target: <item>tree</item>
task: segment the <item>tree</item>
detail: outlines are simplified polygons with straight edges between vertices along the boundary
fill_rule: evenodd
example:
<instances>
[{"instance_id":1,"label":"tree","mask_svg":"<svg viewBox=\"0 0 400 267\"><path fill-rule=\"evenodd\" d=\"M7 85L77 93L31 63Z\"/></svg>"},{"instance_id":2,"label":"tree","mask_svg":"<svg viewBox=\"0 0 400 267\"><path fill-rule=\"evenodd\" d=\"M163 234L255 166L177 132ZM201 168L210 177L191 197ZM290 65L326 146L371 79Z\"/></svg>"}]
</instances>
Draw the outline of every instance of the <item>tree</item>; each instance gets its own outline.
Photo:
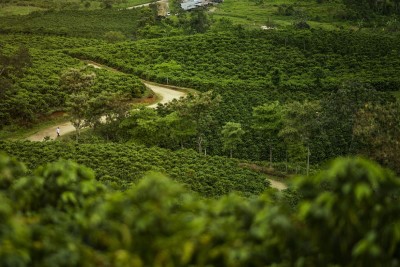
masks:
<instances>
[{"instance_id":1,"label":"tree","mask_svg":"<svg viewBox=\"0 0 400 267\"><path fill-rule=\"evenodd\" d=\"M88 92L88 89L94 84L95 78L96 76L94 72L89 72L87 68L75 69L77 68L71 68L61 74L60 81L60 89L64 90L67 94L78 93L84 91Z\"/></svg>"},{"instance_id":2,"label":"tree","mask_svg":"<svg viewBox=\"0 0 400 267\"><path fill-rule=\"evenodd\" d=\"M322 110L321 119L323 130L327 136L327 143L323 150L324 150L328 157L333 157L341 155L346 155L357 152L357 141L354 137L353 130L357 112L364 107L366 103L375 104L382 104L388 101L385 96L385 94L374 89L369 85L351 81L341 85L337 91L332 93L321 101Z\"/></svg>"},{"instance_id":3,"label":"tree","mask_svg":"<svg viewBox=\"0 0 400 267\"><path fill-rule=\"evenodd\" d=\"M398 258L400 237L397 233L400 219L399 214L399 199L400 179L390 171L364 159L356 158L338 158L330 165L329 169L309 178L298 178L294 183L294 188L302 197L296 212L297 222L300 228L307 227L301 231L309 252L304 251L299 253L307 253L309 257L301 255L306 260L302 262L305 266L394 266L398 264L393 259Z\"/></svg>"},{"instance_id":4,"label":"tree","mask_svg":"<svg viewBox=\"0 0 400 267\"><path fill-rule=\"evenodd\" d=\"M172 77L178 73L180 73L182 69L182 66L174 60L168 60L170 61L165 61L159 64L155 64L153 68L159 72L162 75L166 77L166 81L165 79L166 84L168 84L168 77Z\"/></svg>"},{"instance_id":5,"label":"tree","mask_svg":"<svg viewBox=\"0 0 400 267\"><path fill-rule=\"evenodd\" d=\"M242 137L245 132L241 127L241 123L227 122L223 127L222 131L221 131L224 149L225 150L229 150L230 152L230 156L232 159L232 152L237 148L238 144L242 143Z\"/></svg>"},{"instance_id":6,"label":"tree","mask_svg":"<svg viewBox=\"0 0 400 267\"><path fill-rule=\"evenodd\" d=\"M205 11L201 9L196 9L190 14L189 25L189 29L190 33L204 33L209 29L210 25L211 24L207 15Z\"/></svg>"},{"instance_id":7,"label":"tree","mask_svg":"<svg viewBox=\"0 0 400 267\"><path fill-rule=\"evenodd\" d=\"M295 10L294 13L295 21L294 19L293 26L297 29L310 29L310 25L307 23L308 19L308 15L307 15L306 11L302 10Z\"/></svg>"},{"instance_id":8,"label":"tree","mask_svg":"<svg viewBox=\"0 0 400 267\"><path fill-rule=\"evenodd\" d=\"M69 113L71 123L75 127L76 131L76 140L80 139L79 138L81 129L87 125L88 124L84 121L87 117L87 112L89 108L89 102L90 98L87 92L81 92L79 93L75 93L70 95L66 103L67 107L68 115Z\"/></svg>"},{"instance_id":9,"label":"tree","mask_svg":"<svg viewBox=\"0 0 400 267\"><path fill-rule=\"evenodd\" d=\"M78 140L80 133L80 131L86 124L85 120L87 116L89 108L90 92L90 87L94 84L95 76L93 72L89 73L84 69L70 69L63 73L60 80L60 88L65 90L69 94L66 103L67 109L71 118L70 120L76 130L76 139Z\"/></svg>"},{"instance_id":10,"label":"tree","mask_svg":"<svg viewBox=\"0 0 400 267\"><path fill-rule=\"evenodd\" d=\"M269 155L270 167L272 167L272 152L274 144L276 144L278 140L278 134L281 128L282 124L282 108L279 102L277 101L270 103L265 103L264 105L253 108L253 123L252 128L259 132L264 139L266 143L269 147Z\"/></svg>"},{"instance_id":11,"label":"tree","mask_svg":"<svg viewBox=\"0 0 400 267\"><path fill-rule=\"evenodd\" d=\"M229 18L222 17L215 21L212 25L212 30L216 32L230 32L234 29L234 25L232 21L233 20L227 19Z\"/></svg>"},{"instance_id":12,"label":"tree","mask_svg":"<svg viewBox=\"0 0 400 267\"><path fill-rule=\"evenodd\" d=\"M309 174L310 154L310 146L312 142L313 133L315 129L319 127L320 123L319 117L321 112L321 107L319 102L311 102L306 100L305 102L301 103L296 101L285 105L284 109L283 122L283 126L278 135L285 139L287 143L292 144L300 144L307 148L306 149L307 167L306 166L307 175Z\"/></svg>"},{"instance_id":13,"label":"tree","mask_svg":"<svg viewBox=\"0 0 400 267\"><path fill-rule=\"evenodd\" d=\"M113 43L125 40L126 38L124 34L118 31L109 31L104 34L104 38L107 42L112 43Z\"/></svg>"},{"instance_id":14,"label":"tree","mask_svg":"<svg viewBox=\"0 0 400 267\"><path fill-rule=\"evenodd\" d=\"M184 99L182 104L177 110L179 115L183 117L192 121L196 127L196 137L198 149L199 154L203 152L202 144L205 137L205 133L210 125L213 121L212 113L218 106L221 101L221 96L212 92L211 90L207 92L194 95L190 95Z\"/></svg>"},{"instance_id":15,"label":"tree","mask_svg":"<svg viewBox=\"0 0 400 267\"><path fill-rule=\"evenodd\" d=\"M121 122L120 127L125 134L127 139L132 139L146 145L160 145L167 140L168 134L168 129L165 123L155 110L145 107L139 107L141 108L132 110L128 117Z\"/></svg>"},{"instance_id":16,"label":"tree","mask_svg":"<svg viewBox=\"0 0 400 267\"><path fill-rule=\"evenodd\" d=\"M173 112L164 117L164 119L163 119L168 127L169 135L171 139L172 140L179 144L181 148L184 148L184 143L190 139L191 137L196 135L196 126L193 121L190 120L186 117L179 116L178 112Z\"/></svg>"},{"instance_id":17,"label":"tree","mask_svg":"<svg viewBox=\"0 0 400 267\"><path fill-rule=\"evenodd\" d=\"M353 129L353 133L361 144L358 151L363 154L400 173L400 104L398 102L384 105L376 104L367 104L357 112Z\"/></svg>"},{"instance_id":18,"label":"tree","mask_svg":"<svg viewBox=\"0 0 400 267\"><path fill-rule=\"evenodd\" d=\"M117 124L127 116L128 112L131 108L131 97L128 93L120 92L121 91L113 92L107 91L103 91L98 95L91 98L88 103L88 108L85 115L85 125L92 127L94 131L96 131L106 137L107 141L111 138L115 138L117 134L116 128L118 127Z\"/></svg>"},{"instance_id":19,"label":"tree","mask_svg":"<svg viewBox=\"0 0 400 267\"><path fill-rule=\"evenodd\" d=\"M197 146L199 153L203 153L203 142L205 141L206 133L208 129L214 120L213 112L219 105L221 101L221 96L212 92L213 91L207 91L209 92L195 94L197 95L190 94L186 97L179 100L175 100L165 104L158 106L157 110L160 115L165 116L173 112L177 112L178 116L189 125L194 125L196 134L196 140Z\"/></svg>"},{"instance_id":20,"label":"tree","mask_svg":"<svg viewBox=\"0 0 400 267\"><path fill-rule=\"evenodd\" d=\"M112 6L114 2L113 0L103 0L102 3L102 4L105 9L109 9L113 7Z\"/></svg>"}]
</instances>

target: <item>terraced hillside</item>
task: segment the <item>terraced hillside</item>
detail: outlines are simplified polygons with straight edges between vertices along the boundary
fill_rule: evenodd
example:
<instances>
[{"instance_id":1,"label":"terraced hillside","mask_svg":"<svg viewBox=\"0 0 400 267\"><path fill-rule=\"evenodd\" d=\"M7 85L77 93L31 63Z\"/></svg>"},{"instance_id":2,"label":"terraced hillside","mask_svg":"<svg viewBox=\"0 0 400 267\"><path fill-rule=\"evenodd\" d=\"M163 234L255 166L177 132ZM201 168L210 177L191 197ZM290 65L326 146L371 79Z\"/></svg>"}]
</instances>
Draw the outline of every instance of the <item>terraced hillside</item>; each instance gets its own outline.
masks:
<instances>
[{"instance_id":1,"label":"terraced hillside","mask_svg":"<svg viewBox=\"0 0 400 267\"><path fill-rule=\"evenodd\" d=\"M69 159L93 169L97 179L117 189L125 189L136 183L149 171L157 171L163 173L171 178L184 184L189 189L208 197L220 196L232 192L237 192L245 196L255 195L264 191L268 186L269 182L261 174L240 168L237 161L219 157L209 157L203 156L191 150L184 150L175 152L158 148L148 148L131 144L80 144L56 142L0 142L0 149L22 161L32 170L41 165L61 159Z\"/></svg>"}]
</instances>

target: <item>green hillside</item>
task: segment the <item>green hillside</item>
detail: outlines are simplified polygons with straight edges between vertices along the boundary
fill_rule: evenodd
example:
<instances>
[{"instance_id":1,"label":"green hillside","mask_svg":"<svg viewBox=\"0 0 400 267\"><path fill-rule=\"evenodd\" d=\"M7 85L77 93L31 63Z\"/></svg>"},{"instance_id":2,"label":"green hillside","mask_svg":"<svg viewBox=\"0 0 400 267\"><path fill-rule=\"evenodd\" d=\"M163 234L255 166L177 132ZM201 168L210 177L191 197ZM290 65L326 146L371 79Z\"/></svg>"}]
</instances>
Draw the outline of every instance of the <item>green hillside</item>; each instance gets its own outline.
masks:
<instances>
[{"instance_id":1,"label":"green hillside","mask_svg":"<svg viewBox=\"0 0 400 267\"><path fill-rule=\"evenodd\" d=\"M111 191L95 180L94 171L70 161L60 160L38 168L32 174L26 173L26 167L15 159L0 155L0 227L0 265L5 266L88 266L101 264L107 266L256 266L275 265L336 266L371 265L396 266L399 250L400 238L397 231L399 224L399 178L376 165L361 159L337 159L328 170L316 176L297 180L294 187L302 198L286 197L270 190L251 198L243 198L233 194L216 199L203 199L189 192L179 184L173 182L159 174L149 174L136 185L123 192Z\"/></svg>"},{"instance_id":2,"label":"green hillside","mask_svg":"<svg viewBox=\"0 0 400 267\"><path fill-rule=\"evenodd\" d=\"M2 0L0 4L0 267L7 267L232 266L385 266L396 267L400 265L400 177L400 0L314 0L224 0L187 11L180 8L180 0L163 1L162 7L170 6L166 16L158 16L157 5L133 8L146 0Z\"/></svg>"},{"instance_id":3,"label":"green hillside","mask_svg":"<svg viewBox=\"0 0 400 267\"><path fill-rule=\"evenodd\" d=\"M24 59L20 59L26 61L26 66L22 73L15 74L10 67L10 74L5 73L2 96L0 103L0 127L15 123L19 123L23 125L30 125L38 121L40 117L47 116L56 111L61 111L65 109L66 94L67 92L60 88L60 78L63 73L72 68L79 69L86 66L83 62L64 53L63 49L70 48L74 48L102 43L102 41L84 38L73 38L44 36L18 35L0 35L0 44L2 44L1 52L12 54L16 51L24 51ZM102 92L110 91L115 92L126 92L135 97L140 97L145 90L144 86L138 78L120 73L91 68L89 71L95 73L96 77L92 90L93 96L98 95ZM6 85L12 82L12 86Z\"/></svg>"},{"instance_id":4,"label":"green hillside","mask_svg":"<svg viewBox=\"0 0 400 267\"><path fill-rule=\"evenodd\" d=\"M361 33L316 31L304 32L293 31L265 32L255 30L241 34L210 34L147 40L130 43L111 44L98 47L71 50L67 52L75 57L93 60L129 73L133 73L145 79L179 86L195 88L201 91L211 90L221 95L222 100L216 111L212 115L215 119L215 130L207 132L205 137L208 141L208 149L211 153L224 154L219 133L223 125L228 121L241 122L246 132L245 143L239 147L236 156L253 159L265 159L269 156L266 142L261 141L262 135L254 130L253 108L274 101L279 101L281 106L288 106L292 102L315 101L319 107L309 119L314 121L312 128L308 127L311 143L307 144L311 149L311 161L316 164L339 155L364 153L372 148L354 132L357 111L369 102L375 105L388 105L395 101L393 95L400 87L399 67L400 63L400 40L397 35ZM273 156L275 161L284 161L288 154L293 153L299 155L301 149L291 153L288 146L293 146L296 142L284 140L279 125L274 133L276 151ZM295 161L295 156L291 154L291 161Z\"/></svg>"},{"instance_id":5,"label":"green hillside","mask_svg":"<svg viewBox=\"0 0 400 267\"><path fill-rule=\"evenodd\" d=\"M158 148L146 148L142 146L123 144L81 144L53 142L0 142L0 149L15 157L19 160L26 163L30 171L40 166L60 159L68 159L84 165L94 170L97 179L118 189L125 189L131 185L136 183L149 171L161 172L172 179L183 183L189 189L208 197L220 196L232 192L236 192L246 196L260 194L269 185L264 176L246 169L240 168L237 161L219 157L205 157L193 151L187 150L175 152Z\"/></svg>"},{"instance_id":6,"label":"green hillside","mask_svg":"<svg viewBox=\"0 0 400 267\"><path fill-rule=\"evenodd\" d=\"M38 12L27 15L23 20L20 16L12 16L2 17L0 24L0 33L10 33L49 34L67 36L75 36L91 38L94 37L103 37L105 33L112 31L120 32L127 37L131 37L140 24L146 24L148 19L150 23L152 19L150 10L146 9L118 10L115 9L111 10L77 11L75 10Z\"/></svg>"}]
</instances>

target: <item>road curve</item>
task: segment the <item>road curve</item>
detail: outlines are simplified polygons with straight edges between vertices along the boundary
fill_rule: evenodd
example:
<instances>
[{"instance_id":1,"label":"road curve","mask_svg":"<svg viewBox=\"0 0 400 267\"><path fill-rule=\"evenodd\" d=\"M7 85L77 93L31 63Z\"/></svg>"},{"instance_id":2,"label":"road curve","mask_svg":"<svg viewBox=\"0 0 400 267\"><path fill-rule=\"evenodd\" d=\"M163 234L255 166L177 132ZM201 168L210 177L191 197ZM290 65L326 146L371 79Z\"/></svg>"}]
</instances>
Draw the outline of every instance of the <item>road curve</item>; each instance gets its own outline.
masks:
<instances>
[{"instance_id":1,"label":"road curve","mask_svg":"<svg viewBox=\"0 0 400 267\"><path fill-rule=\"evenodd\" d=\"M54 140L57 138L56 130L58 126L60 129L60 135L68 134L75 131L75 129L71 123L72 122L67 122L62 124L48 127L37 132L33 134L26 138L27 140L34 141L43 141L45 137L49 137ZM186 93L168 88L161 85L156 85L145 82L143 82L145 85L147 87L159 96L161 97L161 100L157 103L147 106L151 108L156 108L158 103L162 103L163 104L173 100L174 99L178 99L181 97L185 97Z\"/></svg>"},{"instance_id":2,"label":"road curve","mask_svg":"<svg viewBox=\"0 0 400 267\"><path fill-rule=\"evenodd\" d=\"M159 102L148 106L148 107L152 108L156 108L158 104L159 103L164 104L173 100L174 99L178 99L185 96L187 94L184 92L175 90L165 87L161 85L156 85L144 82L143 82L147 88L148 88L158 95L162 97L162 98Z\"/></svg>"}]
</instances>

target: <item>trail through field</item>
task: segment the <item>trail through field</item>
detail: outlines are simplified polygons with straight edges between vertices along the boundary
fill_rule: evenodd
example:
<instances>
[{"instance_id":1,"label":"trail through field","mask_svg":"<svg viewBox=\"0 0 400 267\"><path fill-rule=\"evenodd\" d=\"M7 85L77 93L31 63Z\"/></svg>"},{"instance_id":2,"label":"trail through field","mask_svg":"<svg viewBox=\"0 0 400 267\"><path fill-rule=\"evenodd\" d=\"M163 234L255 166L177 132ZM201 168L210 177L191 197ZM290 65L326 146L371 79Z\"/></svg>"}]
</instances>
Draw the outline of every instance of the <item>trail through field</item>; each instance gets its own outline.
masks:
<instances>
[{"instance_id":1,"label":"trail through field","mask_svg":"<svg viewBox=\"0 0 400 267\"><path fill-rule=\"evenodd\" d=\"M142 81L146 87L151 90L161 98L159 102L147 106L151 108L156 108L159 103L163 104L171 101L174 99L180 99L178 98L183 97L188 93L171 89L159 84L150 83L146 81ZM75 131L75 129L71 122L67 122L62 124L51 126L41 130L26 138L27 140L34 141L43 141L45 137L49 137L54 140L57 139L57 127L59 127L61 136ZM288 188L284 183L269 179L271 187L281 190ZM87 64L96 68L106 68L105 66L92 62ZM118 70L107 68L111 71L118 71Z\"/></svg>"},{"instance_id":2,"label":"trail through field","mask_svg":"<svg viewBox=\"0 0 400 267\"><path fill-rule=\"evenodd\" d=\"M162 103L163 104L173 100L174 99L178 99L185 96L186 94L185 92L174 90L163 86L163 85L151 83L144 81L142 81L146 87L151 90L160 97L160 101L154 104L147 106L151 108L156 108L158 103ZM56 130L59 126L61 136L75 131L75 129L71 122L68 122L58 125L51 126L47 128L41 130L26 138L27 140L34 141L43 141L45 137L49 137L54 140L57 138L57 134ZM101 64L92 63L87 64L97 68L103 68ZM116 69L112 71L117 71Z\"/></svg>"},{"instance_id":3,"label":"trail through field","mask_svg":"<svg viewBox=\"0 0 400 267\"><path fill-rule=\"evenodd\" d=\"M58 126L60 129L60 135L66 134L75 131L75 129L71 122L67 122L56 126L51 126L47 128L43 129L32 135L27 138L27 140L34 141L43 141L45 137L49 137L52 139L56 139L57 137L57 133L56 131Z\"/></svg>"}]
</instances>

